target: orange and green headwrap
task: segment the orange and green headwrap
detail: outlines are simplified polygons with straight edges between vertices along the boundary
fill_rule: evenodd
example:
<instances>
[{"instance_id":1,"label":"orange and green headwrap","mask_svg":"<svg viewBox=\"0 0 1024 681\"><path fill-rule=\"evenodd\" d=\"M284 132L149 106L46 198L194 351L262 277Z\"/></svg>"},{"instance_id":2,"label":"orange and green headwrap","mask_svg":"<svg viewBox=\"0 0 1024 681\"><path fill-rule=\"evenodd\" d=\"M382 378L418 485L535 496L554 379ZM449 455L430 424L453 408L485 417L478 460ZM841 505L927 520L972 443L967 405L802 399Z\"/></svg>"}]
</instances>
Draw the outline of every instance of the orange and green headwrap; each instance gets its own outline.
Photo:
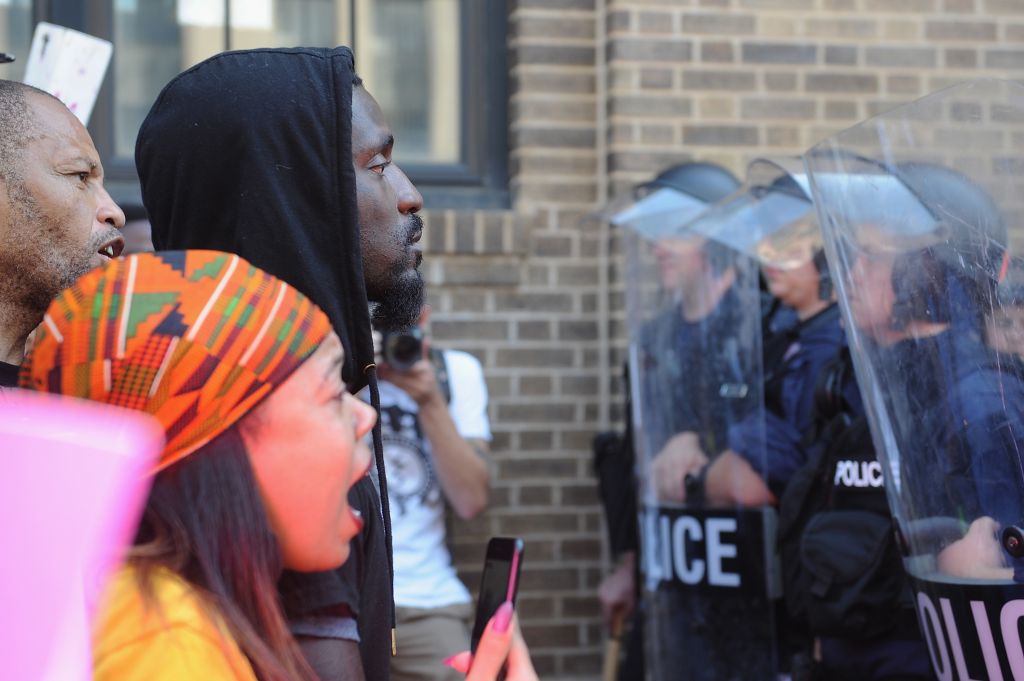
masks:
<instances>
[{"instance_id":1,"label":"orange and green headwrap","mask_svg":"<svg viewBox=\"0 0 1024 681\"><path fill-rule=\"evenodd\" d=\"M332 329L327 316L300 292L235 255L211 251L177 251L134 255L83 276L74 286L60 294L50 306L19 376L23 387L111 404L150 413L163 425L167 442L157 469L167 466L203 446L237 421L282 382L314 351Z\"/></svg>"}]
</instances>

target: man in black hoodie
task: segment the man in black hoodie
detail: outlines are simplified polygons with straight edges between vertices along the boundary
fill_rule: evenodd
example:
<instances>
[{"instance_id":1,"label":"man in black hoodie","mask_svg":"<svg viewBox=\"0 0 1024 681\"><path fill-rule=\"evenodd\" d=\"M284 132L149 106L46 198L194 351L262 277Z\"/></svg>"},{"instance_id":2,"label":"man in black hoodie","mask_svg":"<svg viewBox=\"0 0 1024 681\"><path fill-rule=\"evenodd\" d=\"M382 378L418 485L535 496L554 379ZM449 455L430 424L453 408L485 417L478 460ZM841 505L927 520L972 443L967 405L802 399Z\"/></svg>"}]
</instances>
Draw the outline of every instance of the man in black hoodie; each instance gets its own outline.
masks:
<instances>
[{"instance_id":1,"label":"man in black hoodie","mask_svg":"<svg viewBox=\"0 0 1024 681\"><path fill-rule=\"evenodd\" d=\"M420 194L390 158L394 140L379 108L355 74L352 54L347 47L248 50L217 55L182 73L164 88L139 131L136 159L156 250L202 248L234 252L299 289L326 311L345 347L344 379L353 394L368 384L376 397L376 378L368 302L374 304L374 321L381 329L412 325L422 304L421 252L417 246L422 230ZM378 424L374 432L380 496L368 477L353 487L351 503L363 513L365 530L353 543L350 561L334 572L314 574L286 573L278 586L299 640L321 678L387 679L393 639L389 515Z\"/></svg>"}]
</instances>

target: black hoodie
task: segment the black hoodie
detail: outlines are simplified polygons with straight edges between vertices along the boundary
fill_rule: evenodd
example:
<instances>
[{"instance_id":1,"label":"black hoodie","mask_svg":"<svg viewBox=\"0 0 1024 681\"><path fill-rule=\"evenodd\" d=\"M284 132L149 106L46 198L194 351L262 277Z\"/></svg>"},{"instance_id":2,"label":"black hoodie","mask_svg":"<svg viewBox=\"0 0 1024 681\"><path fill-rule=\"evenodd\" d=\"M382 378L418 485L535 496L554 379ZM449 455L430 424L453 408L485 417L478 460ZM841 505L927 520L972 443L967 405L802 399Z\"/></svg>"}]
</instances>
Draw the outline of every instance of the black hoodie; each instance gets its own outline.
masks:
<instances>
[{"instance_id":1,"label":"black hoodie","mask_svg":"<svg viewBox=\"0 0 1024 681\"><path fill-rule=\"evenodd\" d=\"M136 147L136 160L156 250L200 248L234 252L304 292L327 313L345 348L344 378L353 393L372 380L373 343L361 260L355 177L351 146L351 114L354 62L348 47L247 50L216 55L179 75L164 88L140 129ZM280 586L287 613L293 618L338 605L348 606L358 618L364 669L368 679L387 679L393 606L390 585L390 533L382 529L381 500L368 477L355 486L350 497L366 523L362 534L353 541L350 559L337 571L313 575L285 574ZM380 448L376 446L378 470L383 470Z\"/></svg>"}]
</instances>

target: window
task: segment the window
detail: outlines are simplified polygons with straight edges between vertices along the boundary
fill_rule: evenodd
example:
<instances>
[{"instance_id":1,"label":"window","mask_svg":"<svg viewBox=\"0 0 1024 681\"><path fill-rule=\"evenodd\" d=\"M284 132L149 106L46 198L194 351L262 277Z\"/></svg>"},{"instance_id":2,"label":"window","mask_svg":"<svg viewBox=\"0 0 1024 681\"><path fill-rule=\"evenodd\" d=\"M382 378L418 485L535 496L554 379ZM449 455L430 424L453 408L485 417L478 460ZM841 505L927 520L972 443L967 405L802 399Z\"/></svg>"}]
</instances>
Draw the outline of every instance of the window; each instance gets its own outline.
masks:
<instances>
[{"instance_id":1,"label":"window","mask_svg":"<svg viewBox=\"0 0 1024 681\"><path fill-rule=\"evenodd\" d=\"M358 69L368 84L373 84L375 94L385 111L394 111L392 124L403 131L402 140L406 162L433 163L456 163L460 158L459 130L461 126L459 60L460 43L457 39L460 20L458 3L453 0L396 0L389 2L358 1L356 16L357 38L355 42Z\"/></svg>"},{"instance_id":2,"label":"window","mask_svg":"<svg viewBox=\"0 0 1024 681\"><path fill-rule=\"evenodd\" d=\"M24 69L31 40L33 28L31 0L0 0L0 52L12 54L18 58L12 63L0 65L0 78L12 80L21 80L24 74Z\"/></svg>"},{"instance_id":3,"label":"window","mask_svg":"<svg viewBox=\"0 0 1024 681\"><path fill-rule=\"evenodd\" d=\"M133 160L136 131L162 87L180 71L222 50L280 46L349 44L355 49L357 70L387 115L397 135L396 157L432 207L503 207L507 205L507 67L505 63L507 11L505 1L453 0L93 0L83 4L73 0L35 0L49 8L46 19L113 40L114 52L109 77L89 125L103 158L115 199L128 204L140 202ZM6 7L20 7L22 14L31 14L31 0L0 0L0 36L4 35Z\"/></svg>"},{"instance_id":4,"label":"window","mask_svg":"<svg viewBox=\"0 0 1024 681\"><path fill-rule=\"evenodd\" d=\"M351 4L354 30L352 38L357 68L397 131L399 162L423 193L428 206L496 208L508 206L507 175L508 148L507 125L507 6L503 0L356 0Z\"/></svg>"}]
</instances>

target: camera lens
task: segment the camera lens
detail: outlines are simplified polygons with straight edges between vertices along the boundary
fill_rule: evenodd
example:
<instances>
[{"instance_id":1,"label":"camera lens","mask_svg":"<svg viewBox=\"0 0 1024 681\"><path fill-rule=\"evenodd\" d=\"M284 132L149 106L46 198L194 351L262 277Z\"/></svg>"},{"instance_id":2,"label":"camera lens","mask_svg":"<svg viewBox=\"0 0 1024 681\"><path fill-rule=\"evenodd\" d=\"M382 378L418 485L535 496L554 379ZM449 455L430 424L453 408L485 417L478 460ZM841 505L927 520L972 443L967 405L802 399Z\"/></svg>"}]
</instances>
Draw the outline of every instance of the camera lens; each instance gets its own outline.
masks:
<instances>
[{"instance_id":1,"label":"camera lens","mask_svg":"<svg viewBox=\"0 0 1024 681\"><path fill-rule=\"evenodd\" d=\"M389 333L384 336L383 353L384 362L396 369L407 370L422 357L422 333L417 327L396 332Z\"/></svg>"}]
</instances>

